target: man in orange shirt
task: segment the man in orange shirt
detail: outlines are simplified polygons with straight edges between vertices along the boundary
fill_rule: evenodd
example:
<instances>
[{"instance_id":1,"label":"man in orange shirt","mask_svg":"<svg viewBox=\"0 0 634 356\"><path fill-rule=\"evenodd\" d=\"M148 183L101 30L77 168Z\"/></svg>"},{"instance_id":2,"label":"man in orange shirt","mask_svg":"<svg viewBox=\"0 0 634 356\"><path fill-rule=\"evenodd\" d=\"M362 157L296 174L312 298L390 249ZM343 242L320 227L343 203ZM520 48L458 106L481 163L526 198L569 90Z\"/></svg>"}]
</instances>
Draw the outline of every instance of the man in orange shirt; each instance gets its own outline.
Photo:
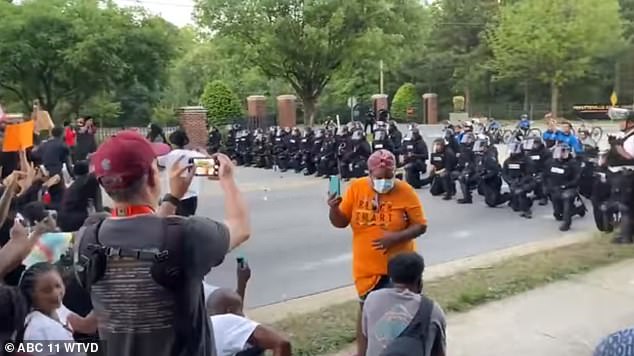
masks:
<instances>
[{"instance_id":1,"label":"man in orange shirt","mask_svg":"<svg viewBox=\"0 0 634 356\"><path fill-rule=\"evenodd\" d=\"M390 283L387 273L388 259L396 254L407 251L415 251L414 239L426 232L427 224L422 205L415 190L406 182L395 179L396 157L387 150L378 150L368 158L369 177L357 179L351 182L343 197L330 196L328 202L330 208L329 217L332 225L338 228L345 228L350 225L353 233L353 277L358 294L362 302L369 293L375 290L388 287ZM357 337L360 332L360 313L357 328Z\"/></svg>"}]
</instances>

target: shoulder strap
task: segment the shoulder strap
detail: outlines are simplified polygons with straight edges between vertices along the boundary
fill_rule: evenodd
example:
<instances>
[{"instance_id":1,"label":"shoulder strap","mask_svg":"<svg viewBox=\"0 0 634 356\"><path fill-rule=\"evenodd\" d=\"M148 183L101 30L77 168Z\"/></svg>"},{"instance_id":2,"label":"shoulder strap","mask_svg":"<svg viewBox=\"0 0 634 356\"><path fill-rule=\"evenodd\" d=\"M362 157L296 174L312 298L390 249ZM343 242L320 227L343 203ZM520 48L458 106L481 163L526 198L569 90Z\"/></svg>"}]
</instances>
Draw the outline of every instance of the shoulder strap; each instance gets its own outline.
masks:
<instances>
[{"instance_id":1,"label":"shoulder strap","mask_svg":"<svg viewBox=\"0 0 634 356\"><path fill-rule=\"evenodd\" d=\"M153 266L151 268L151 275L155 282L170 290L179 290L187 280L186 275L184 252L184 245L186 236L182 233L184 219L180 217L168 217L162 219L164 233L161 250L155 254Z\"/></svg>"},{"instance_id":2,"label":"shoulder strap","mask_svg":"<svg viewBox=\"0 0 634 356\"><path fill-rule=\"evenodd\" d=\"M431 315L434 306L434 302L430 299L423 295L421 295L421 300L419 308L417 312L414 317L406 328L398 337L405 337L405 336L418 338L418 337L427 335L427 333L431 319ZM423 336L422 340L426 340Z\"/></svg>"}]
</instances>

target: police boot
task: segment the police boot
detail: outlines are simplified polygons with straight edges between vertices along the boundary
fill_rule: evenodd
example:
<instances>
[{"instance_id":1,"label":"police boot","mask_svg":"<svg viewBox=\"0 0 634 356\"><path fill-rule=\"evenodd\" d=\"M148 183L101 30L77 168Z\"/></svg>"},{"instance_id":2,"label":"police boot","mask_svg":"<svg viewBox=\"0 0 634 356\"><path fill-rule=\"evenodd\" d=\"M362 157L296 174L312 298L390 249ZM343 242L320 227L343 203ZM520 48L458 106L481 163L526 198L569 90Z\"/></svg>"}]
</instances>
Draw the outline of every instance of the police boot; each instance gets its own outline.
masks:
<instances>
[{"instance_id":1,"label":"police boot","mask_svg":"<svg viewBox=\"0 0 634 356\"><path fill-rule=\"evenodd\" d=\"M520 216L525 218L528 219L532 219L532 212L529 208L529 210L525 211L520 214Z\"/></svg>"},{"instance_id":2,"label":"police boot","mask_svg":"<svg viewBox=\"0 0 634 356\"><path fill-rule=\"evenodd\" d=\"M572 203L568 198L564 203L563 212L563 221L559 229L561 232L569 231L571 227L571 223Z\"/></svg>"},{"instance_id":3,"label":"police boot","mask_svg":"<svg viewBox=\"0 0 634 356\"><path fill-rule=\"evenodd\" d=\"M615 237L612 241L613 243L622 244L630 244L634 243L633 234L632 223L634 222L631 217L631 212L622 213L621 220L619 226L619 231Z\"/></svg>"},{"instance_id":4,"label":"police boot","mask_svg":"<svg viewBox=\"0 0 634 356\"><path fill-rule=\"evenodd\" d=\"M462 190L463 196L463 198L457 200L458 204L472 204L472 195L466 182L460 182Z\"/></svg>"}]
</instances>

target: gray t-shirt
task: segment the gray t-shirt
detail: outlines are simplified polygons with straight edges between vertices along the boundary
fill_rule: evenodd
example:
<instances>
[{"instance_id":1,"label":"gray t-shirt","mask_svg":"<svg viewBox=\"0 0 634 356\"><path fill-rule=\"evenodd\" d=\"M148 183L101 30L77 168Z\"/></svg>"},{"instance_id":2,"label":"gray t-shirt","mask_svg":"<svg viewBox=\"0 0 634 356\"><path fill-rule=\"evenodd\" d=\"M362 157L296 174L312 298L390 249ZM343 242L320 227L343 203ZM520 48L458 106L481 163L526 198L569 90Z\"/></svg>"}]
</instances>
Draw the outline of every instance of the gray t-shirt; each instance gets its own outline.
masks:
<instances>
[{"instance_id":1,"label":"gray t-shirt","mask_svg":"<svg viewBox=\"0 0 634 356\"><path fill-rule=\"evenodd\" d=\"M369 294L363 306L362 330L368 341L366 356L379 356L384 350L409 324L419 309L421 296L408 290L388 288L375 291ZM435 301L431 316L431 320L427 334L425 356L432 356L432 350L442 350L444 355L446 345L445 336L446 323L444 313L441 307Z\"/></svg>"},{"instance_id":2,"label":"gray t-shirt","mask_svg":"<svg viewBox=\"0 0 634 356\"><path fill-rule=\"evenodd\" d=\"M103 278L92 286L91 297L95 311L98 317L100 338L107 343L107 356L215 356L213 333L205 310L202 282L206 273L222 262L229 248L229 232L225 225L205 218L191 217L183 220L181 237L184 241L183 255L186 262L186 280L182 289L175 292L166 289L155 282L149 273L153 262L131 258L110 258ZM104 220L98 232L99 242L107 247L133 249L155 249L159 251L163 247L164 225L161 218L153 214L129 218L115 218Z\"/></svg>"}]
</instances>

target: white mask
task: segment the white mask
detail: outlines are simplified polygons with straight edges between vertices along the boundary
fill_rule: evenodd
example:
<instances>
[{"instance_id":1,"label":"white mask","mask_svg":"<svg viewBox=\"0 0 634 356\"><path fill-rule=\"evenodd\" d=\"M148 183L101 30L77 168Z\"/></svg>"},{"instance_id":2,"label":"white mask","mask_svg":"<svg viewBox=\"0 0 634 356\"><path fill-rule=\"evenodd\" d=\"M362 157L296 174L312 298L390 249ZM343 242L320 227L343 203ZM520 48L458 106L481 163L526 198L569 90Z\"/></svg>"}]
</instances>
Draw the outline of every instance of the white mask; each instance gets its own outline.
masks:
<instances>
[{"instance_id":1,"label":"white mask","mask_svg":"<svg viewBox=\"0 0 634 356\"><path fill-rule=\"evenodd\" d=\"M395 182L395 178L390 178L392 179L372 179L373 184L373 188L377 193L382 194L386 193L390 191L394 188Z\"/></svg>"}]
</instances>

